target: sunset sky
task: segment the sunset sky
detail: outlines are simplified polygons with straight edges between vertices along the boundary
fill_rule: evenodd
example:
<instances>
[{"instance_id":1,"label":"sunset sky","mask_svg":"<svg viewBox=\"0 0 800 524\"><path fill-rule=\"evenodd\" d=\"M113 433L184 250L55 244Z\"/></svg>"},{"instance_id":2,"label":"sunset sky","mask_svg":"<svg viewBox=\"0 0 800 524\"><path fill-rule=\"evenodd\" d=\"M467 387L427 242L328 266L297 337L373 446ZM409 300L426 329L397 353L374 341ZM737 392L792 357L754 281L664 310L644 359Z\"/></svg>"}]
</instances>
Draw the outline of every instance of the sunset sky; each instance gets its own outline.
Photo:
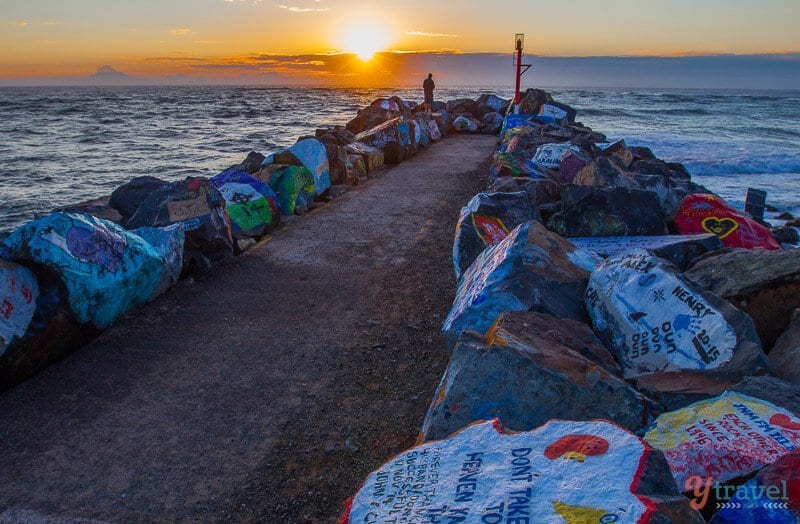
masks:
<instances>
[{"instance_id":1,"label":"sunset sky","mask_svg":"<svg viewBox=\"0 0 800 524\"><path fill-rule=\"evenodd\" d=\"M515 31L527 33L526 51L534 55L563 57L641 55L673 56L735 54L787 54L800 52L800 3L796 0L572 0L568 2L529 0L406 0L402 2L349 0L0 0L0 78L88 76L103 64L135 76L238 77L252 75L275 75L285 78L323 77L334 83L364 74L398 76L392 65L407 59L383 53L370 60L373 51L452 54L503 53L510 51ZM334 53L362 54L331 58Z\"/></svg>"}]
</instances>

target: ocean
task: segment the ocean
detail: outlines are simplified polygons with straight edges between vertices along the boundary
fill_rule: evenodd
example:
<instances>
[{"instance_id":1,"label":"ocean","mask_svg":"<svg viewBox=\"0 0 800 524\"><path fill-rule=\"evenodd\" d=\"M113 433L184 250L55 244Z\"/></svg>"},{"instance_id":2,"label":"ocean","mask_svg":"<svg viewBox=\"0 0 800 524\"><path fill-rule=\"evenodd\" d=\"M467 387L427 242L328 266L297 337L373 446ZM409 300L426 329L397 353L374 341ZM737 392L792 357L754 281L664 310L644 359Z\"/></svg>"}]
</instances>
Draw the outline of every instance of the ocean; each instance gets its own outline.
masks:
<instances>
[{"instance_id":1,"label":"ocean","mask_svg":"<svg viewBox=\"0 0 800 524\"><path fill-rule=\"evenodd\" d=\"M103 196L134 176L151 175L174 181L189 176L211 176L238 162L252 149L265 153L293 144L299 136L313 135L315 128L345 123L375 98L397 94L404 99L420 101L421 90L242 87L194 87L1 88L0 94L0 231L7 231L52 208ZM612 138L625 138L628 144L649 146L662 159L684 163L696 180L741 209L747 187L766 189L770 204L800 216L800 92L754 92L730 91L597 89L548 89L556 98L577 108L579 120ZM473 97L488 91L511 98L511 89L460 88L437 89L437 100Z\"/></svg>"}]
</instances>

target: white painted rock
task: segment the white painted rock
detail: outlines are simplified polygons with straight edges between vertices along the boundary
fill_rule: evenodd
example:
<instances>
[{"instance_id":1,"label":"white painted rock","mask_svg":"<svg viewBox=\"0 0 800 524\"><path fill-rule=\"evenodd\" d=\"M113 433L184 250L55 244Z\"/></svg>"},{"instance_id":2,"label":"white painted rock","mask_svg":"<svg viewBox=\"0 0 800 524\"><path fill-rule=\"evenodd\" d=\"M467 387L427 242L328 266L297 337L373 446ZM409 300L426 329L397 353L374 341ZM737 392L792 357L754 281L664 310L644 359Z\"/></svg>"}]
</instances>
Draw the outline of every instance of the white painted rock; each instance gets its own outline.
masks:
<instances>
[{"instance_id":1,"label":"white painted rock","mask_svg":"<svg viewBox=\"0 0 800 524\"><path fill-rule=\"evenodd\" d=\"M565 143L552 143L539 146L533 158L533 163L541 167L552 168L559 168L561 160L570 152L580 153L580 148L574 145Z\"/></svg>"},{"instance_id":2,"label":"white painted rock","mask_svg":"<svg viewBox=\"0 0 800 524\"><path fill-rule=\"evenodd\" d=\"M768 367L751 319L725 302L706 292L702 291L678 274L674 267L645 250L636 250L607 259L592 272L586 294L586 307L596 331L610 349L614 350L628 378L656 372L686 370L716 372L742 377Z\"/></svg>"},{"instance_id":3,"label":"white painted rock","mask_svg":"<svg viewBox=\"0 0 800 524\"><path fill-rule=\"evenodd\" d=\"M721 482L750 474L775 461L784 455L800 447L800 418L795 414L764 400L740 393L729 391L715 398L695 403L682 409L660 415L645 435L645 439L655 448L664 452L679 490L686 491L686 480L694 476Z\"/></svg>"},{"instance_id":4,"label":"white painted rock","mask_svg":"<svg viewBox=\"0 0 800 524\"><path fill-rule=\"evenodd\" d=\"M677 491L659 491L647 477L656 467L649 467L654 454L646 443L634 435L610 423L602 421L581 422L551 421L534 431L505 435L496 420L473 425L445 440L426 443L400 454L371 474L352 500L340 523L387 522L403 523L462 522L474 523L625 522L650 522L658 513L664 500L669 500L672 512L681 522L702 521L697 513L688 508L688 501L675 498Z\"/></svg>"},{"instance_id":5,"label":"white painted rock","mask_svg":"<svg viewBox=\"0 0 800 524\"><path fill-rule=\"evenodd\" d=\"M557 123L564 123L567 119L568 115L566 111L560 108L550 104L543 104L540 110L540 116L550 117L554 119Z\"/></svg>"}]
</instances>

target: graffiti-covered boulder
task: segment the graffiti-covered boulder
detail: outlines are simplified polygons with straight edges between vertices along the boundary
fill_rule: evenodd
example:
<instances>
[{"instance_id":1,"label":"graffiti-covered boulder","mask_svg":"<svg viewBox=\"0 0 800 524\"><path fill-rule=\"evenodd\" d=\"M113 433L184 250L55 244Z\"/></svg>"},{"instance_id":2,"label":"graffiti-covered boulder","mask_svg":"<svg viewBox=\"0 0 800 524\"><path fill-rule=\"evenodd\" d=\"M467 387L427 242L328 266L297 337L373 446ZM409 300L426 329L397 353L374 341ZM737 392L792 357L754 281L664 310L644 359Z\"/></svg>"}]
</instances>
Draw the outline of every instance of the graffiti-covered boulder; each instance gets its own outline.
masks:
<instances>
[{"instance_id":1,"label":"graffiti-covered boulder","mask_svg":"<svg viewBox=\"0 0 800 524\"><path fill-rule=\"evenodd\" d=\"M673 522L702 523L702 518L673 487L664 458L641 439L610 422L600 421L583 422L551 421L535 430L521 433L506 433L498 420L472 425L444 440L425 443L396 456L371 474L348 504L339 522L345 524L367 522L388 522L396 519L399 504L405 522L571 522Z\"/></svg>"},{"instance_id":2,"label":"graffiti-covered boulder","mask_svg":"<svg viewBox=\"0 0 800 524\"><path fill-rule=\"evenodd\" d=\"M162 294L179 281L183 271L184 263L185 228L183 223L177 223L163 228L151 227L140 228L132 231L150 244L160 256L162 264L160 283L150 296L151 300Z\"/></svg>"},{"instance_id":3,"label":"graffiti-covered boulder","mask_svg":"<svg viewBox=\"0 0 800 524\"><path fill-rule=\"evenodd\" d=\"M795 310L788 328L781 335L777 340L769 355L775 374L783 379L800 386L800 310Z\"/></svg>"},{"instance_id":4,"label":"graffiti-covered boulder","mask_svg":"<svg viewBox=\"0 0 800 524\"><path fill-rule=\"evenodd\" d=\"M455 347L450 361L429 409L422 428L423 440L433 440L443 438L477 420L498 418L511 430L527 430L535 428L551 419L586 420L602 417L633 431L647 427L662 410L653 402L642 395L619 376L581 353L585 352L603 362L609 362L614 370L619 371L613 359L584 323L529 312L513 312L526 317L511 320L501 317L484 339L473 332L464 332Z\"/></svg>"},{"instance_id":5,"label":"graffiti-covered boulder","mask_svg":"<svg viewBox=\"0 0 800 524\"><path fill-rule=\"evenodd\" d=\"M677 488L682 491L687 490L687 482L693 477L723 482L749 475L774 462L783 456L800 447L800 417L795 413L762 399L734 391L728 391L714 398L698 402L679 410L660 415L645 435L645 439L655 448L663 452L673 473Z\"/></svg>"},{"instance_id":6,"label":"graffiti-covered boulder","mask_svg":"<svg viewBox=\"0 0 800 524\"><path fill-rule=\"evenodd\" d=\"M560 208L548 221L548 228L562 236L575 237L643 236L668 234L666 216L655 195L648 191L618 187L613 187L602 189L586 188L574 185L565 187L562 191L563 198Z\"/></svg>"},{"instance_id":7,"label":"graffiti-covered boulder","mask_svg":"<svg viewBox=\"0 0 800 524\"><path fill-rule=\"evenodd\" d=\"M757 331L765 348L771 348L779 336L789 325L794 310L800 307L800 250L782 250L776 251L759 249L748 251L740 250L722 253L698 260L685 275L714 294L729 301L741 310L749 314L755 323Z\"/></svg>"},{"instance_id":8,"label":"graffiti-covered boulder","mask_svg":"<svg viewBox=\"0 0 800 524\"><path fill-rule=\"evenodd\" d=\"M348 178L356 180L366 179L368 173L367 162L364 156L356 154L347 154L347 166Z\"/></svg>"},{"instance_id":9,"label":"graffiti-covered boulder","mask_svg":"<svg viewBox=\"0 0 800 524\"><path fill-rule=\"evenodd\" d=\"M227 171L212 178L211 183L223 196L225 203L225 209L230 220L232 232L235 238L241 239L248 238L259 238L274 229L280 221L280 214L278 209L276 193L269 185L245 172L239 171Z\"/></svg>"},{"instance_id":10,"label":"graffiti-covered boulder","mask_svg":"<svg viewBox=\"0 0 800 524\"><path fill-rule=\"evenodd\" d=\"M225 202L221 194L208 179L197 177L190 177L185 180L164 185L152 192L142 203L135 214L126 225L130 230L145 227L164 227L177 223L183 223L185 230L185 261L193 260L192 264L201 269L206 268L212 263L233 256L233 241L228 217L225 211Z\"/></svg>"},{"instance_id":11,"label":"graffiti-covered boulder","mask_svg":"<svg viewBox=\"0 0 800 524\"><path fill-rule=\"evenodd\" d=\"M493 160L489 175L491 180L501 177L510 176L516 177L539 178L546 178L553 179L554 177L551 171L534 163L532 159L525 153L494 153Z\"/></svg>"},{"instance_id":12,"label":"graffiti-covered boulder","mask_svg":"<svg viewBox=\"0 0 800 524\"><path fill-rule=\"evenodd\" d=\"M509 106L510 101L499 97L493 94L487 94L489 93L480 95L476 101L479 108L482 106L494 111L504 114Z\"/></svg>"},{"instance_id":13,"label":"graffiti-covered boulder","mask_svg":"<svg viewBox=\"0 0 800 524\"><path fill-rule=\"evenodd\" d=\"M430 119L425 122L428 130L428 134L430 138L431 142L435 143L442 139L442 133L438 123L436 119Z\"/></svg>"},{"instance_id":14,"label":"graffiti-covered boulder","mask_svg":"<svg viewBox=\"0 0 800 524\"><path fill-rule=\"evenodd\" d=\"M596 331L610 349L614 350L628 377L667 371L699 371L737 378L769 370L751 319L746 315L719 298L698 288L679 274L674 266L645 250L636 250L606 259L592 273L586 293L586 306Z\"/></svg>"},{"instance_id":15,"label":"graffiti-covered boulder","mask_svg":"<svg viewBox=\"0 0 800 524\"><path fill-rule=\"evenodd\" d=\"M309 203L313 201L315 193L313 176L306 167L298 165L270 164L253 176L265 183L275 192L279 213L286 215L301 214L307 211Z\"/></svg>"},{"instance_id":16,"label":"graffiti-covered boulder","mask_svg":"<svg viewBox=\"0 0 800 524\"><path fill-rule=\"evenodd\" d=\"M431 142L431 138L428 130L427 122L420 117L416 117L414 120L415 134L416 140L418 147L426 147L430 146Z\"/></svg>"},{"instance_id":17,"label":"graffiti-covered boulder","mask_svg":"<svg viewBox=\"0 0 800 524\"><path fill-rule=\"evenodd\" d=\"M5 261L0 259L0 358L4 354L7 348L21 339L26 332L34 314L39 293L39 287L38 282L34 274L24 266Z\"/></svg>"},{"instance_id":18,"label":"graffiti-covered boulder","mask_svg":"<svg viewBox=\"0 0 800 524\"><path fill-rule=\"evenodd\" d=\"M376 171L384 165L384 153L379 149L360 142L355 142L347 145L347 154L361 155L364 159L366 170L369 173Z\"/></svg>"},{"instance_id":19,"label":"graffiti-covered boulder","mask_svg":"<svg viewBox=\"0 0 800 524\"><path fill-rule=\"evenodd\" d=\"M69 305L79 322L102 328L106 328L127 312L146 303L160 282L162 265L161 257L146 241L115 224L86 215L56 213L27 223L15 230L2 244L3 251L11 260L45 266L58 273L68 293Z\"/></svg>"},{"instance_id":20,"label":"graffiti-covered boulder","mask_svg":"<svg viewBox=\"0 0 800 524\"><path fill-rule=\"evenodd\" d=\"M560 199L560 191L559 184L553 180L542 178L535 179L524 177L498 177L491 182L488 193L508 192L512 193L522 191L528 194L530 201L533 206L539 206L556 202Z\"/></svg>"},{"instance_id":21,"label":"graffiti-covered boulder","mask_svg":"<svg viewBox=\"0 0 800 524\"><path fill-rule=\"evenodd\" d=\"M112 192L108 204L119 212L122 218L122 224L127 227L127 223L147 197L156 190L168 184L168 182L151 176L143 176L135 178L120 186Z\"/></svg>"},{"instance_id":22,"label":"graffiti-covered boulder","mask_svg":"<svg viewBox=\"0 0 800 524\"><path fill-rule=\"evenodd\" d=\"M630 167L634 159L633 153L627 146L624 140L621 139L614 142L606 144L600 146L606 156L618 158L626 168Z\"/></svg>"},{"instance_id":23,"label":"graffiti-covered boulder","mask_svg":"<svg viewBox=\"0 0 800 524\"><path fill-rule=\"evenodd\" d=\"M408 112L403 100L396 96L388 98L380 98L375 100L367 107L358 111L357 116L347 123L346 130L356 133L360 133L364 131L378 126L391 119Z\"/></svg>"},{"instance_id":24,"label":"graffiti-covered boulder","mask_svg":"<svg viewBox=\"0 0 800 524\"><path fill-rule=\"evenodd\" d=\"M408 120L403 117L399 117L390 120L357 135L355 140L376 148L380 150L384 153L384 162L388 164L396 164L410 157L413 153L413 147L411 135L411 129Z\"/></svg>"},{"instance_id":25,"label":"graffiti-covered boulder","mask_svg":"<svg viewBox=\"0 0 800 524\"><path fill-rule=\"evenodd\" d=\"M582 297L590 272L597 260L590 254L577 249L567 240L551 232L534 220L520 225L499 243L485 249L464 273L459 283L454 304L444 323L443 330L450 346L454 345L463 330L468 329L484 334L502 312L533 310L551 314L557 317L586 320Z\"/></svg>"},{"instance_id":26,"label":"graffiti-covered boulder","mask_svg":"<svg viewBox=\"0 0 800 524\"><path fill-rule=\"evenodd\" d=\"M325 147L318 139L310 138L298 141L298 142L286 150L268 155L262 163L262 168L273 164L296 165L305 167L312 176L315 195L321 195L327 191L331 185L329 164Z\"/></svg>"},{"instance_id":27,"label":"graffiti-covered boulder","mask_svg":"<svg viewBox=\"0 0 800 524\"><path fill-rule=\"evenodd\" d=\"M488 246L495 245L504 239L510 231L522 223L539 219L538 212L531 203L528 194L524 192L513 193L479 193L461 210L456 227L453 249L453 261L457 280L481 252Z\"/></svg>"},{"instance_id":28,"label":"graffiti-covered boulder","mask_svg":"<svg viewBox=\"0 0 800 524\"><path fill-rule=\"evenodd\" d=\"M721 243L717 235L707 234L693 235L639 236L611 237L588 237L570 238L570 241L578 247L594 253L603 258L609 257L638 249L645 249L660 257L668 260L684 271L693 260L709 253L721 250Z\"/></svg>"},{"instance_id":29,"label":"graffiti-covered boulder","mask_svg":"<svg viewBox=\"0 0 800 524\"><path fill-rule=\"evenodd\" d=\"M709 194L690 194L683 199L674 221L677 228L682 234L713 233L719 236L725 248L737 248L754 249L759 248L776 250L780 247L767 228L732 208L720 196Z\"/></svg>"},{"instance_id":30,"label":"graffiti-covered boulder","mask_svg":"<svg viewBox=\"0 0 800 524\"><path fill-rule=\"evenodd\" d=\"M561 161L564 157L570 153L577 153L581 150L576 146L572 144L562 143L551 143L539 146L536 151L533 158L533 162L539 166L552 169L559 168Z\"/></svg>"},{"instance_id":31,"label":"graffiti-covered boulder","mask_svg":"<svg viewBox=\"0 0 800 524\"><path fill-rule=\"evenodd\" d=\"M498 134L503 124L503 116L499 112L494 111L484 114L481 120L480 131L485 134Z\"/></svg>"},{"instance_id":32,"label":"graffiti-covered boulder","mask_svg":"<svg viewBox=\"0 0 800 524\"><path fill-rule=\"evenodd\" d=\"M476 133L480 130L481 122L469 116L465 115L459 115L453 120L452 127L458 132L463 133L468 132L472 133Z\"/></svg>"},{"instance_id":33,"label":"graffiti-covered boulder","mask_svg":"<svg viewBox=\"0 0 800 524\"><path fill-rule=\"evenodd\" d=\"M560 158L558 169L559 171L559 182L570 184L575 180L576 175L584 169L591 161L590 157L582 151L578 151L570 150Z\"/></svg>"}]
</instances>

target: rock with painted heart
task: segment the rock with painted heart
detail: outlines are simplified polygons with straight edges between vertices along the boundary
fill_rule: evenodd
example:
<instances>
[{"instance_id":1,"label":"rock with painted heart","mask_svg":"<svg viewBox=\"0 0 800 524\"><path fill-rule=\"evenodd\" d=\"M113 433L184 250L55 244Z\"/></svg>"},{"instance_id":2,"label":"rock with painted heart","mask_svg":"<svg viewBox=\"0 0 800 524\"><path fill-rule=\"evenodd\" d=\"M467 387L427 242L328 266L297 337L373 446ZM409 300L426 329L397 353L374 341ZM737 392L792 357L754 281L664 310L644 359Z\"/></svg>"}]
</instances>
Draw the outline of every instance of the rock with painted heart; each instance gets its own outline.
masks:
<instances>
[{"instance_id":1,"label":"rock with painted heart","mask_svg":"<svg viewBox=\"0 0 800 524\"><path fill-rule=\"evenodd\" d=\"M572 185L562 187L562 201L558 209L547 222L548 228L562 236L573 237L645 236L667 234L666 215L653 192L621 187L611 187L602 189Z\"/></svg>"},{"instance_id":2,"label":"rock with painted heart","mask_svg":"<svg viewBox=\"0 0 800 524\"><path fill-rule=\"evenodd\" d=\"M207 178L189 177L182 181L174 182L160 187L147 196L131 219L127 222L126 227L133 229L145 227L166 227L173 224L182 223L185 230L184 260L194 270L202 271L207 269L214 263L233 256L233 240L229 219L225 210L225 201L222 195Z\"/></svg>"},{"instance_id":3,"label":"rock with painted heart","mask_svg":"<svg viewBox=\"0 0 800 524\"><path fill-rule=\"evenodd\" d=\"M596 331L621 362L628 378L652 373L682 371L694 371L713 374L734 380L768 370L768 364L750 318L726 302L699 288L679 274L675 267L645 250L637 250L608 258L592 272L586 294L586 306Z\"/></svg>"},{"instance_id":4,"label":"rock with painted heart","mask_svg":"<svg viewBox=\"0 0 800 524\"><path fill-rule=\"evenodd\" d=\"M570 238L570 241L578 247L593 252L604 259L613 256L638 249L645 249L652 252L657 256L668 260L683 270L694 260L706 254L721 250L721 243L718 237L712 234L694 235L638 236L608 237L588 237Z\"/></svg>"},{"instance_id":5,"label":"rock with painted heart","mask_svg":"<svg viewBox=\"0 0 800 524\"><path fill-rule=\"evenodd\" d=\"M233 236L238 239L253 238L260 238L274 229L280 223L280 214L277 203L277 196L274 190L267 184L245 172L239 171L227 171L211 178L211 183L221 194L225 202L225 210L230 220Z\"/></svg>"},{"instance_id":6,"label":"rock with painted heart","mask_svg":"<svg viewBox=\"0 0 800 524\"><path fill-rule=\"evenodd\" d=\"M184 268L184 257L185 229L183 223L178 223L162 228L149 227L133 230L132 232L147 241L161 257L162 261L161 277L158 285L151 295L150 300L155 299L179 281Z\"/></svg>"},{"instance_id":7,"label":"rock with painted heart","mask_svg":"<svg viewBox=\"0 0 800 524\"><path fill-rule=\"evenodd\" d=\"M424 421L421 434L424 441L442 438L475 421L497 417L511 430L527 430L535 428L551 419L588 420L601 417L632 431L646 428L663 409L658 405L638 392L621 377L621 372L613 358L584 323L531 312L510 312L502 315L484 338L473 332L464 332L459 340Z\"/></svg>"},{"instance_id":8,"label":"rock with painted heart","mask_svg":"<svg viewBox=\"0 0 800 524\"><path fill-rule=\"evenodd\" d=\"M364 161L367 172L369 173L379 170L384 164L384 153L379 149L360 142L354 142L347 145L346 148L348 154L354 154L364 157Z\"/></svg>"},{"instance_id":9,"label":"rock with painted heart","mask_svg":"<svg viewBox=\"0 0 800 524\"><path fill-rule=\"evenodd\" d=\"M147 197L156 190L168 184L168 182L151 176L142 176L133 179L115 189L112 193L109 200L109 205L120 213L122 219L121 224L127 227L127 223Z\"/></svg>"},{"instance_id":10,"label":"rock with painted heart","mask_svg":"<svg viewBox=\"0 0 800 524\"><path fill-rule=\"evenodd\" d=\"M321 195L327 191L331 185L329 165L325 146L318 140L313 138L307 138L299 141L289 148L267 156L262 163L262 169L272 164L297 165L305 167L312 176L315 195Z\"/></svg>"},{"instance_id":11,"label":"rock with painted heart","mask_svg":"<svg viewBox=\"0 0 800 524\"><path fill-rule=\"evenodd\" d=\"M679 410L660 415L645 435L645 440L665 455L679 490L685 491L691 478L711 479L721 483L750 475L800 447L800 418L798 414L766 400L735 391L728 391L716 397L696 403Z\"/></svg>"},{"instance_id":12,"label":"rock with painted heart","mask_svg":"<svg viewBox=\"0 0 800 524\"><path fill-rule=\"evenodd\" d=\"M674 220L675 225L681 234L713 233L720 237L726 248L764 249L775 250L781 249L766 227L730 207L723 199L716 195L708 194L690 194L683 200Z\"/></svg>"},{"instance_id":13,"label":"rock with painted heart","mask_svg":"<svg viewBox=\"0 0 800 524\"><path fill-rule=\"evenodd\" d=\"M498 421L475 424L444 440L428 442L397 455L371 474L346 506L339 524L398 521L398 512L403 522L569 522L673 522L702 523L702 519L677 492L669 479L669 471L662 456L633 434L605 421L578 422L552 421L532 431L516 433L505 432Z\"/></svg>"},{"instance_id":14,"label":"rock with painted heart","mask_svg":"<svg viewBox=\"0 0 800 524\"><path fill-rule=\"evenodd\" d=\"M463 273L486 247L495 245L508 236L509 232L521 224L533 220L539 220L538 212L532 204L526 191L512 193L479 193L461 210L456 227L453 249L453 260L456 278L460 279Z\"/></svg>"},{"instance_id":15,"label":"rock with painted heart","mask_svg":"<svg viewBox=\"0 0 800 524\"><path fill-rule=\"evenodd\" d=\"M412 156L413 144L412 146L411 130L408 120L403 117L397 117L356 135L355 141L363 143L381 150L384 154L384 160L386 164L396 164Z\"/></svg>"},{"instance_id":16,"label":"rock with painted heart","mask_svg":"<svg viewBox=\"0 0 800 524\"><path fill-rule=\"evenodd\" d=\"M699 260L686 272L686 276L712 293L729 301L739 309L750 315L755 323L756 329L765 348L771 348L779 336L789 325L794 310L800 307L800 250L787 250L771 251L758 249L747 251L741 250L719 253Z\"/></svg>"},{"instance_id":17,"label":"rock with painted heart","mask_svg":"<svg viewBox=\"0 0 800 524\"><path fill-rule=\"evenodd\" d=\"M800 310L795 310L788 328L781 335L777 340L769 355L770 360L774 371L777 376L794 384L800 385Z\"/></svg>"},{"instance_id":18,"label":"rock with painted heart","mask_svg":"<svg viewBox=\"0 0 800 524\"><path fill-rule=\"evenodd\" d=\"M106 328L127 312L144 304L150 297L160 282L163 263L160 255L146 241L115 224L86 215L55 213L20 226L2 243L3 258L26 264L38 264L57 272L67 290L70 308L80 323Z\"/></svg>"},{"instance_id":19,"label":"rock with painted heart","mask_svg":"<svg viewBox=\"0 0 800 524\"><path fill-rule=\"evenodd\" d=\"M465 329L485 333L503 311L535 310L563 318L586 320L586 314L582 299L589 273L597 261L593 255L575 248L569 241L549 231L539 223L532 221L519 225L502 241L485 249L464 273L459 283L454 304L444 323L443 331L451 348Z\"/></svg>"}]
</instances>

